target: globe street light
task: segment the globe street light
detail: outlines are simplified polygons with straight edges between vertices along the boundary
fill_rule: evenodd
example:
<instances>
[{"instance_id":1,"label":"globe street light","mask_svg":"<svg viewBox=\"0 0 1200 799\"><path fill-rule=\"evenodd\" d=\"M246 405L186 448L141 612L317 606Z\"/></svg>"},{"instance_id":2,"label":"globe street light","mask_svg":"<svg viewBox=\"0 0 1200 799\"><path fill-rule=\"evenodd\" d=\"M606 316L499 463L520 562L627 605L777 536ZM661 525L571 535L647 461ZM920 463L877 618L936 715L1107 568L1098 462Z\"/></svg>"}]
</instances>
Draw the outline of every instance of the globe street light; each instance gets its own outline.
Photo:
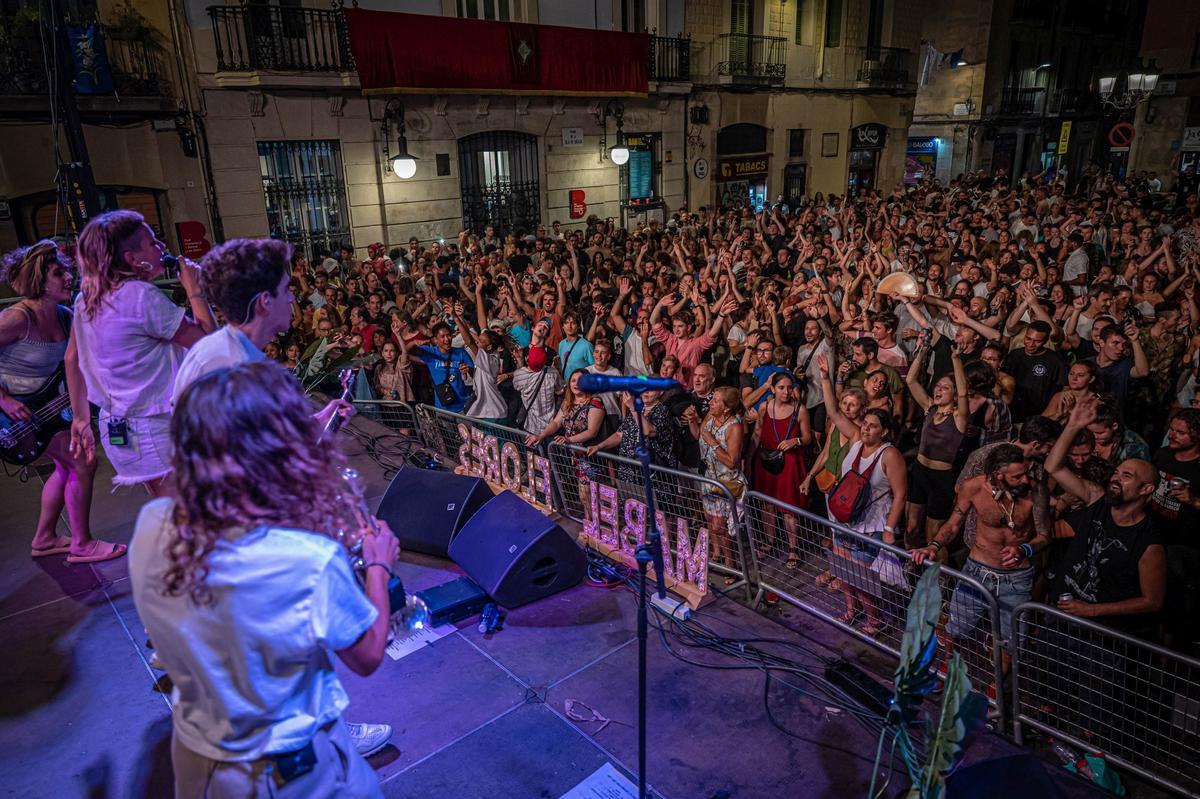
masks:
<instances>
[{"instance_id":1,"label":"globe street light","mask_svg":"<svg viewBox=\"0 0 1200 799\"><path fill-rule=\"evenodd\" d=\"M417 167L417 159L408 150L405 132L404 107L396 98L391 98L385 107L382 133L385 159L390 165L393 172L398 178L406 180L411 178L415 175ZM389 120L395 120L398 130L397 151L395 155L390 155L388 142L389 136L388 124Z\"/></svg>"}]
</instances>

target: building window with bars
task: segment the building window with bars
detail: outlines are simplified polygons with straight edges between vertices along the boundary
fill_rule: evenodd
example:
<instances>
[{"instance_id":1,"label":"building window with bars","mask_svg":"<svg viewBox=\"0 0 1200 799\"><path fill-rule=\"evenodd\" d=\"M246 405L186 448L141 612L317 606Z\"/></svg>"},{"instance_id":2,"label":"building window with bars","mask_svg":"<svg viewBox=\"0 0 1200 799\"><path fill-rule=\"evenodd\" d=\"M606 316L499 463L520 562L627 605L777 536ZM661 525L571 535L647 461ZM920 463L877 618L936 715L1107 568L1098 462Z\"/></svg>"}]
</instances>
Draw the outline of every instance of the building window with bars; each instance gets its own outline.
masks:
<instances>
[{"instance_id":1,"label":"building window with bars","mask_svg":"<svg viewBox=\"0 0 1200 799\"><path fill-rule=\"evenodd\" d=\"M460 18L480 19L502 21L514 21L510 6L510 0L457 0L457 11Z\"/></svg>"},{"instance_id":2,"label":"building window with bars","mask_svg":"<svg viewBox=\"0 0 1200 799\"><path fill-rule=\"evenodd\" d=\"M260 169L266 201L270 237L287 240L312 259L317 249L326 248L332 251L343 245L352 246L344 174L339 142L335 140L315 140L311 141L275 141L258 143Z\"/></svg>"}]
</instances>

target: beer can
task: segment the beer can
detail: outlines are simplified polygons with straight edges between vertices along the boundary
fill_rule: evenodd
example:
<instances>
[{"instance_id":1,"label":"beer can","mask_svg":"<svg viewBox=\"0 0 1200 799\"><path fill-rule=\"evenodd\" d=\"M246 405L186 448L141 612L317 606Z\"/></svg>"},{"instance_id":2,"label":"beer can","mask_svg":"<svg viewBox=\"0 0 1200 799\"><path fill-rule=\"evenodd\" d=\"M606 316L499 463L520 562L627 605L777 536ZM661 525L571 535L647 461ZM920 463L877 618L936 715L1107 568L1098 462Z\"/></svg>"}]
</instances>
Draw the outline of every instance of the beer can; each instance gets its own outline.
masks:
<instances>
[{"instance_id":1,"label":"beer can","mask_svg":"<svg viewBox=\"0 0 1200 799\"><path fill-rule=\"evenodd\" d=\"M1058 602L1070 601L1074 599L1073 594L1069 592L1065 592L1060 594L1058 598Z\"/></svg>"}]
</instances>

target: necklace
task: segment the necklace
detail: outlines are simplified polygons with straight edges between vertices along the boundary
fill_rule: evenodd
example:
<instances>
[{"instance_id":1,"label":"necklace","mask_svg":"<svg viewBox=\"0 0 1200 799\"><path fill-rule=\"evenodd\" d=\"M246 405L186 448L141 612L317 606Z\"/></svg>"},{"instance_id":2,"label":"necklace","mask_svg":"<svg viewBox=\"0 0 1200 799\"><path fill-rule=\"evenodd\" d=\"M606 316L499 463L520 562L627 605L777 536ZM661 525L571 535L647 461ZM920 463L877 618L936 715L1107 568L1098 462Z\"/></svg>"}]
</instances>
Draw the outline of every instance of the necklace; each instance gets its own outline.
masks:
<instances>
[{"instance_id":1,"label":"necklace","mask_svg":"<svg viewBox=\"0 0 1200 799\"><path fill-rule=\"evenodd\" d=\"M1008 508L1005 508L1000 499L1000 495L995 495L995 501L1004 514L1006 519L1006 525L1010 530L1015 528L1014 520L1015 502L1015 498L1012 499Z\"/></svg>"}]
</instances>

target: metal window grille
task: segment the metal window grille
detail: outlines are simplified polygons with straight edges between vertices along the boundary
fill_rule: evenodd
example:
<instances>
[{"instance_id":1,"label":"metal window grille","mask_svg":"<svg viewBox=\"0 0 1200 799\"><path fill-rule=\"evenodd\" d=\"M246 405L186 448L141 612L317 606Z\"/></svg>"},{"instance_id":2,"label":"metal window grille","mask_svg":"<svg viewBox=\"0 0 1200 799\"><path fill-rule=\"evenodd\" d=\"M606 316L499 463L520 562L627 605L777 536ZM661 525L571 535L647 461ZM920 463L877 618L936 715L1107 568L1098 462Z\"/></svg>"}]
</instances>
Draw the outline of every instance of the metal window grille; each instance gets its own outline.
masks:
<instances>
[{"instance_id":1,"label":"metal window grille","mask_svg":"<svg viewBox=\"0 0 1200 799\"><path fill-rule=\"evenodd\" d=\"M323 246L333 250L342 245L351 243L344 174L339 142L335 140L315 140L311 141L274 141L257 143L260 167L266 201L269 230L272 237L287 240L300 250L311 254L315 248Z\"/></svg>"},{"instance_id":2,"label":"metal window grille","mask_svg":"<svg viewBox=\"0 0 1200 799\"><path fill-rule=\"evenodd\" d=\"M510 131L488 131L459 139L459 162L464 228L479 234L488 226L494 227L498 235L534 231L541 218L537 141L536 136Z\"/></svg>"}]
</instances>

